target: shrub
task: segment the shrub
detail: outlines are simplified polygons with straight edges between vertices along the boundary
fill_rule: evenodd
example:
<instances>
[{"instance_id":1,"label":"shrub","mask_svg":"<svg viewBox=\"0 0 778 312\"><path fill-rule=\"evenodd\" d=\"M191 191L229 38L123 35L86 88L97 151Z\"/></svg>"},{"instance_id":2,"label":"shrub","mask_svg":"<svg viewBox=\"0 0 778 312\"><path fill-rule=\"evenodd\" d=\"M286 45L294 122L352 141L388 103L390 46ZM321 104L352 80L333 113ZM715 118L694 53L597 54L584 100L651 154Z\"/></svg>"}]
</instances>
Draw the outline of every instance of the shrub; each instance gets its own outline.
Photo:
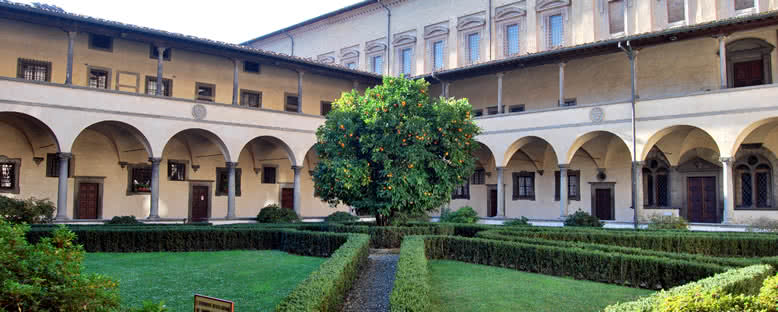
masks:
<instances>
[{"instance_id":1,"label":"shrub","mask_svg":"<svg viewBox=\"0 0 778 312\"><path fill-rule=\"evenodd\" d=\"M331 214L325 218L325 222L333 223L354 222L358 221L359 217L353 215L347 212L339 211Z\"/></svg>"},{"instance_id":2,"label":"shrub","mask_svg":"<svg viewBox=\"0 0 778 312\"><path fill-rule=\"evenodd\" d=\"M271 204L261 209L257 217L257 221L260 223L290 223L299 221L299 218L294 210L290 209L282 208L275 204Z\"/></svg>"},{"instance_id":3,"label":"shrub","mask_svg":"<svg viewBox=\"0 0 778 312\"><path fill-rule=\"evenodd\" d=\"M564 222L564 226L594 227L601 227L604 225L598 218L578 209L574 214L568 215Z\"/></svg>"},{"instance_id":4,"label":"shrub","mask_svg":"<svg viewBox=\"0 0 778 312\"><path fill-rule=\"evenodd\" d=\"M418 224L415 226L402 226L404 227L389 226L345 225L337 224L314 224L310 225L302 225L298 229L306 230L345 233L360 233L369 234L371 238L371 248L399 248L405 236L412 235L454 235L454 229L452 225L442 224Z\"/></svg>"},{"instance_id":5,"label":"shrub","mask_svg":"<svg viewBox=\"0 0 778 312\"><path fill-rule=\"evenodd\" d=\"M502 224L505 226L533 226L529 223L529 219L525 217L522 216L522 217L518 219L514 219L507 221Z\"/></svg>"},{"instance_id":6,"label":"shrub","mask_svg":"<svg viewBox=\"0 0 778 312\"><path fill-rule=\"evenodd\" d=\"M669 216L657 215L655 214L650 217L648 226L646 227L650 230L688 230L688 222L683 217L677 216Z\"/></svg>"},{"instance_id":7,"label":"shrub","mask_svg":"<svg viewBox=\"0 0 778 312\"><path fill-rule=\"evenodd\" d=\"M115 216L110 220L105 222L106 225L142 225L143 223L137 220L135 216Z\"/></svg>"},{"instance_id":8,"label":"shrub","mask_svg":"<svg viewBox=\"0 0 778 312\"><path fill-rule=\"evenodd\" d=\"M778 220L772 218L764 217L760 217L753 221L748 226L748 231L755 232L778 232Z\"/></svg>"},{"instance_id":9,"label":"shrub","mask_svg":"<svg viewBox=\"0 0 778 312\"><path fill-rule=\"evenodd\" d=\"M115 309L119 307L119 298L117 284L108 278L97 274L82 274L81 262L84 256L83 248L73 242L75 235L64 227L57 228L51 237L46 238L34 245L29 245L24 235L30 228L26 225L12 225L6 221L0 220L0 294L0 310L17 311L89 311Z\"/></svg>"},{"instance_id":10,"label":"shrub","mask_svg":"<svg viewBox=\"0 0 778 312\"><path fill-rule=\"evenodd\" d=\"M0 217L3 217L10 222L15 224L22 223L32 224L45 223L52 223L54 214L56 208L52 202L46 199L42 199L30 198L26 200L20 200L3 196L0 196Z\"/></svg>"},{"instance_id":11,"label":"shrub","mask_svg":"<svg viewBox=\"0 0 778 312\"><path fill-rule=\"evenodd\" d=\"M457 210L452 212L448 209L444 209L441 214L440 219L441 222L452 223L459 223L470 224L478 222L478 215L476 211L472 207L468 206L464 206Z\"/></svg>"},{"instance_id":12,"label":"shrub","mask_svg":"<svg viewBox=\"0 0 778 312\"><path fill-rule=\"evenodd\" d=\"M393 216L390 221L391 225L396 226L400 226L405 225L412 222L429 222L429 216L425 213L419 213L407 212L399 211Z\"/></svg>"},{"instance_id":13,"label":"shrub","mask_svg":"<svg viewBox=\"0 0 778 312\"><path fill-rule=\"evenodd\" d=\"M757 299L758 303L764 307L768 311L778 311L778 275L765 279L759 295Z\"/></svg>"},{"instance_id":14,"label":"shrub","mask_svg":"<svg viewBox=\"0 0 778 312\"><path fill-rule=\"evenodd\" d=\"M420 236L414 236L403 241L397 266L394 285L390 298L391 311L400 312L428 311L432 310L431 302L429 295L430 291L429 278L424 238Z\"/></svg>"}]
</instances>

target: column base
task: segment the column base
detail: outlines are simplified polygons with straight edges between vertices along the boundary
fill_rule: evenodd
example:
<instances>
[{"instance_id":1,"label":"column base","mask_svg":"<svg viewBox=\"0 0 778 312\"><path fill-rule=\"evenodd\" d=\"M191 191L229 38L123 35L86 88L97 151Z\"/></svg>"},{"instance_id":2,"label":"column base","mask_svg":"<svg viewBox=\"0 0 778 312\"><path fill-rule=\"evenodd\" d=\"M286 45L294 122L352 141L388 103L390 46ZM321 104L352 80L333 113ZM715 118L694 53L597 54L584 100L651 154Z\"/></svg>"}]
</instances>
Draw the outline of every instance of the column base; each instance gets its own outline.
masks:
<instances>
[{"instance_id":1,"label":"column base","mask_svg":"<svg viewBox=\"0 0 778 312\"><path fill-rule=\"evenodd\" d=\"M158 220L161 218L158 216L149 216L145 219L148 220Z\"/></svg>"},{"instance_id":2,"label":"column base","mask_svg":"<svg viewBox=\"0 0 778 312\"><path fill-rule=\"evenodd\" d=\"M70 221L71 219L69 217L65 216L56 216L54 219L54 221Z\"/></svg>"}]
</instances>

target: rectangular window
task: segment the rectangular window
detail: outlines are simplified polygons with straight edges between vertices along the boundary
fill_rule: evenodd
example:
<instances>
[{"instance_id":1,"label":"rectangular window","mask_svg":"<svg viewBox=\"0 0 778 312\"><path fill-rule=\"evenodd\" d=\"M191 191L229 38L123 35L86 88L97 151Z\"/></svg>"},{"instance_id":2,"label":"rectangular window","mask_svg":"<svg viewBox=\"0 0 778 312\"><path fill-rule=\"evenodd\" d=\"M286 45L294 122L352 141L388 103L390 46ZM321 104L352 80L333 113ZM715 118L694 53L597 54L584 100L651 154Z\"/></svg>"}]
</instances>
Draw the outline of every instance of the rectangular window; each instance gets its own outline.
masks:
<instances>
[{"instance_id":1,"label":"rectangular window","mask_svg":"<svg viewBox=\"0 0 778 312\"><path fill-rule=\"evenodd\" d=\"M520 112L524 112L525 110L525 106L524 104L521 104L517 105L513 105L509 106L509 112L511 113Z\"/></svg>"},{"instance_id":2,"label":"rectangular window","mask_svg":"<svg viewBox=\"0 0 778 312\"><path fill-rule=\"evenodd\" d=\"M20 58L18 61L18 67L17 78L29 80L51 82L51 63L49 62L25 59Z\"/></svg>"},{"instance_id":3,"label":"rectangular window","mask_svg":"<svg viewBox=\"0 0 778 312\"><path fill-rule=\"evenodd\" d=\"M332 109L332 102L328 101L321 101L321 114L322 116L326 116Z\"/></svg>"},{"instance_id":4,"label":"rectangular window","mask_svg":"<svg viewBox=\"0 0 778 312\"><path fill-rule=\"evenodd\" d=\"M673 24L683 22L685 19L685 9L684 0L667 0L667 10L668 24Z\"/></svg>"},{"instance_id":5,"label":"rectangular window","mask_svg":"<svg viewBox=\"0 0 778 312\"><path fill-rule=\"evenodd\" d=\"M198 82L196 84L196 90L195 99L201 101L214 102L215 96L215 84L202 83Z\"/></svg>"},{"instance_id":6,"label":"rectangular window","mask_svg":"<svg viewBox=\"0 0 778 312\"><path fill-rule=\"evenodd\" d=\"M579 171L568 170L567 186L568 188L568 200L576 200L580 201L580 175ZM558 201L560 200L560 185L561 181L560 176L560 171L555 171L555 200Z\"/></svg>"},{"instance_id":7,"label":"rectangular window","mask_svg":"<svg viewBox=\"0 0 778 312\"><path fill-rule=\"evenodd\" d=\"M352 70L357 69L357 66L355 62L350 62L346 64L347 68L352 69Z\"/></svg>"},{"instance_id":8,"label":"rectangular window","mask_svg":"<svg viewBox=\"0 0 778 312\"><path fill-rule=\"evenodd\" d=\"M483 116L483 110L481 109L474 109L473 111L472 109L472 114L474 117L478 117Z\"/></svg>"},{"instance_id":9,"label":"rectangular window","mask_svg":"<svg viewBox=\"0 0 778 312\"><path fill-rule=\"evenodd\" d=\"M490 115L494 115L498 114L498 107L496 106L490 106L492 107L487 107L487 114Z\"/></svg>"},{"instance_id":10,"label":"rectangular window","mask_svg":"<svg viewBox=\"0 0 778 312\"><path fill-rule=\"evenodd\" d=\"M16 172L17 168L15 163L9 162L2 162L0 165L0 190L8 191L15 190L17 182L16 179Z\"/></svg>"},{"instance_id":11,"label":"rectangular window","mask_svg":"<svg viewBox=\"0 0 778 312\"><path fill-rule=\"evenodd\" d=\"M262 183L265 184L276 184L277 182L277 169L276 167L268 166L263 166L262 177Z\"/></svg>"},{"instance_id":12,"label":"rectangular window","mask_svg":"<svg viewBox=\"0 0 778 312\"><path fill-rule=\"evenodd\" d=\"M485 169L481 168L477 168L476 170L475 168L472 178L472 184L475 185L484 185L485 183Z\"/></svg>"},{"instance_id":13,"label":"rectangular window","mask_svg":"<svg viewBox=\"0 0 778 312\"><path fill-rule=\"evenodd\" d=\"M59 158L58 154L54 153L48 153L46 157L46 177L59 177ZM71 162L72 158L68 158L68 177L72 176L72 164Z\"/></svg>"},{"instance_id":14,"label":"rectangular window","mask_svg":"<svg viewBox=\"0 0 778 312\"><path fill-rule=\"evenodd\" d=\"M560 14L548 16L547 27L547 34L548 36L547 41L547 45L548 49L560 47L564 45L564 31L563 16Z\"/></svg>"},{"instance_id":15,"label":"rectangular window","mask_svg":"<svg viewBox=\"0 0 778 312\"><path fill-rule=\"evenodd\" d=\"M131 176L130 181L131 183L130 188L130 192L135 193L147 193L151 191L151 182L152 170L151 166L136 166L130 168L130 174Z\"/></svg>"},{"instance_id":16,"label":"rectangular window","mask_svg":"<svg viewBox=\"0 0 778 312\"><path fill-rule=\"evenodd\" d=\"M480 59L480 33L474 33L467 36L468 61L469 64L477 63Z\"/></svg>"},{"instance_id":17,"label":"rectangular window","mask_svg":"<svg viewBox=\"0 0 778 312\"><path fill-rule=\"evenodd\" d=\"M217 183L216 188L216 196L228 196L229 176L229 172L228 168L216 168ZM240 197L241 193L241 179L242 173L241 168L235 168L235 195Z\"/></svg>"},{"instance_id":18,"label":"rectangular window","mask_svg":"<svg viewBox=\"0 0 778 312\"><path fill-rule=\"evenodd\" d=\"M735 0L735 10L739 11L742 10L750 9L755 8L755 0Z\"/></svg>"},{"instance_id":19,"label":"rectangular window","mask_svg":"<svg viewBox=\"0 0 778 312\"><path fill-rule=\"evenodd\" d=\"M256 73L256 74L260 73L260 64L256 62L244 61L243 71L249 73Z\"/></svg>"},{"instance_id":20,"label":"rectangular window","mask_svg":"<svg viewBox=\"0 0 778 312\"><path fill-rule=\"evenodd\" d=\"M402 74L408 76L412 75L411 71L413 58L412 60L412 49L410 48L404 48L406 49L402 49L401 53L402 69Z\"/></svg>"},{"instance_id":21,"label":"rectangular window","mask_svg":"<svg viewBox=\"0 0 778 312\"><path fill-rule=\"evenodd\" d=\"M158 59L158 50L156 46L152 45L150 47L150 58L155 60ZM171 48L168 48L164 50L163 55L163 60L166 61L170 61L171 59Z\"/></svg>"},{"instance_id":22,"label":"rectangular window","mask_svg":"<svg viewBox=\"0 0 778 312\"><path fill-rule=\"evenodd\" d=\"M376 55L378 56L373 56L371 60L372 66L372 71L375 73L379 74L383 74L383 57L380 55Z\"/></svg>"},{"instance_id":23,"label":"rectangular window","mask_svg":"<svg viewBox=\"0 0 778 312\"><path fill-rule=\"evenodd\" d=\"M452 195L452 199L470 199L470 185L469 181L465 181L464 183L456 187Z\"/></svg>"},{"instance_id":24,"label":"rectangular window","mask_svg":"<svg viewBox=\"0 0 778 312\"><path fill-rule=\"evenodd\" d=\"M113 38L109 36L93 34L89 34L89 48L91 49L107 51L108 52L112 52L113 46Z\"/></svg>"},{"instance_id":25,"label":"rectangular window","mask_svg":"<svg viewBox=\"0 0 778 312\"><path fill-rule=\"evenodd\" d=\"M505 41L505 49L506 47L505 56L511 56L519 54L520 50L519 41L519 24L511 24L506 27L505 32L506 36Z\"/></svg>"},{"instance_id":26,"label":"rectangular window","mask_svg":"<svg viewBox=\"0 0 778 312\"><path fill-rule=\"evenodd\" d=\"M285 99L285 111L290 112L299 112L299 97L296 95L286 95Z\"/></svg>"},{"instance_id":27,"label":"rectangular window","mask_svg":"<svg viewBox=\"0 0 778 312\"><path fill-rule=\"evenodd\" d=\"M262 93L254 91L246 90L241 90L241 98L240 105L254 108L258 108L262 107Z\"/></svg>"},{"instance_id":28,"label":"rectangular window","mask_svg":"<svg viewBox=\"0 0 778 312\"><path fill-rule=\"evenodd\" d=\"M624 5L624 0L612 0L608 3L609 9L609 22L610 34L619 34L625 32Z\"/></svg>"},{"instance_id":29,"label":"rectangular window","mask_svg":"<svg viewBox=\"0 0 778 312\"><path fill-rule=\"evenodd\" d=\"M444 58L444 41L441 40L433 42L433 47L432 55L433 61L433 70L440 70L444 68L444 63L445 65Z\"/></svg>"},{"instance_id":30,"label":"rectangular window","mask_svg":"<svg viewBox=\"0 0 778 312\"><path fill-rule=\"evenodd\" d=\"M148 76L146 78L146 95L155 95L157 86L156 81L157 81L156 77ZM162 96L171 96L172 90L172 80L170 79L163 78L162 89Z\"/></svg>"},{"instance_id":31,"label":"rectangular window","mask_svg":"<svg viewBox=\"0 0 778 312\"><path fill-rule=\"evenodd\" d=\"M533 200L535 199L534 186L534 172L521 172L517 173L513 173L513 200L522 199Z\"/></svg>"},{"instance_id":32,"label":"rectangular window","mask_svg":"<svg viewBox=\"0 0 778 312\"><path fill-rule=\"evenodd\" d=\"M168 176L169 180L174 181L186 181L186 176L187 166L185 162L172 160L168 160Z\"/></svg>"},{"instance_id":33,"label":"rectangular window","mask_svg":"<svg viewBox=\"0 0 778 312\"><path fill-rule=\"evenodd\" d=\"M565 99L564 103L563 103L559 106L563 107L576 106L577 104L577 100L573 98L574 99Z\"/></svg>"},{"instance_id":34,"label":"rectangular window","mask_svg":"<svg viewBox=\"0 0 778 312\"><path fill-rule=\"evenodd\" d=\"M106 70L90 68L88 74L88 86L92 88L96 88L107 89L109 88L108 84L110 79L109 76L109 72Z\"/></svg>"}]
</instances>

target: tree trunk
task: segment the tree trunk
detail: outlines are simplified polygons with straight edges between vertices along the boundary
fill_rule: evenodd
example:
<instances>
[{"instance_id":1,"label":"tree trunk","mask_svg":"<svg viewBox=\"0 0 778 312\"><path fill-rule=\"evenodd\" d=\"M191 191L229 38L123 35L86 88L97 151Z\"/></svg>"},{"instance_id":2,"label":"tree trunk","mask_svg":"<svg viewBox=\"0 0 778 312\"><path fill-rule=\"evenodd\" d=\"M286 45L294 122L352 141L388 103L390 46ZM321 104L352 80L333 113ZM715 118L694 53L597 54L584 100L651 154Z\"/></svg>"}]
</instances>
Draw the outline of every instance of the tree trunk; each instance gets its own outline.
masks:
<instances>
[{"instance_id":1,"label":"tree trunk","mask_svg":"<svg viewBox=\"0 0 778 312\"><path fill-rule=\"evenodd\" d=\"M389 223L389 218L388 216L384 216L379 213L377 214L376 215L376 225L379 226L387 226Z\"/></svg>"}]
</instances>

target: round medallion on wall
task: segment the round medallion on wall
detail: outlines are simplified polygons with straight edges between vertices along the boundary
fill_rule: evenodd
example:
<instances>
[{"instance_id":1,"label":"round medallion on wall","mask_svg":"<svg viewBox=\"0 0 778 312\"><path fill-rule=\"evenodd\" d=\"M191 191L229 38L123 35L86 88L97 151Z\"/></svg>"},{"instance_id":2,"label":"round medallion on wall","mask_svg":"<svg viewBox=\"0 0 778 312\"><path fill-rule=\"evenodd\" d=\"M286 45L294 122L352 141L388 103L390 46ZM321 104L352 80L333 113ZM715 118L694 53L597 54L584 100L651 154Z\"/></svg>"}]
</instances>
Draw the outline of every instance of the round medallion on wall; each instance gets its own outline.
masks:
<instances>
[{"instance_id":1,"label":"round medallion on wall","mask_svg":"<svg viewBox=\"0 0 778 312\"><path fill-rule=\"evenodd\" d=\"M203 120L207 115L207 110L205 106L201 104L195 104L192 108L192 115L194 119L199 120Z\"/></svg>"},{"instance_id":2,"label":"round medallion on wall","mask_svg":"<svg viewBox=\"0 0 778 312\"><path fill-rule=\"evenodd\" d=\"M604 111L599 107L595 107L590 110L590 120L595 123L599 123L603 121L604 119Z\"/></svg>"}]
</instances>

